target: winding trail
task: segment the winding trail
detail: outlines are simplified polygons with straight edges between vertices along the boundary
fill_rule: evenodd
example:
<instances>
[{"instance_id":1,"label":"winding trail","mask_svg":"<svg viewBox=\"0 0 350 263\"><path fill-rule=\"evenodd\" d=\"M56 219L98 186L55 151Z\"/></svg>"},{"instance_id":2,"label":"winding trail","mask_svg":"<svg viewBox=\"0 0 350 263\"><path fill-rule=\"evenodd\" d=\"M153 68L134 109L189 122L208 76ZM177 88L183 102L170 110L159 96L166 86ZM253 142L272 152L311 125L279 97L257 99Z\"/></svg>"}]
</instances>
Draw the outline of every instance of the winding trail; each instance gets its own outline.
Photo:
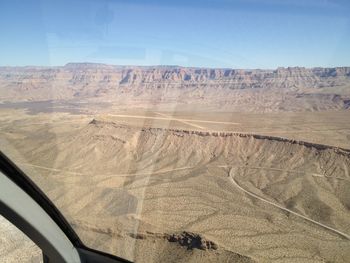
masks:
<instances>
[{"instance_id":1,"label":"winding trail","mask_svg":"<svg viewBox=\"0 0 350 263\"><path fill-rule=\"evenodd\" d=\"M240 123L232 122L214 121L206 120L188 119L176 118L169 116L165 115L165 118L163 114L158 113L156 114L163 115L163 116L164 117L148 116L136 115L132 115L112 114L108 114L108 116L124 118L128 118L147 119L152 119L163 120L172 121L187 122L205 123L220 124L237 125ZM204 127L198 126L199 127L202 129ZM191 124L194 125L193 123Z\"/></svg>"},{"instance_id":2,"label":"winding trail","mask_svg":"<svg viewBox=\"0 0 350 263\"><path fill-rule=\"evenodd\" d=\"M41 169L50 171L55 172L63 172L68 174L79 175L83 175L83 173L77 172L73 172L68 170L64 170L60 169L47 167L38 165L36 165L28 163L19 163L19 165L28 166Z\"/></svg>"},{"instance_id":3,"label":"winding trail","mask_svg":"<svg viewBox=\"0 0 350 263\"><path fill-rule=\"evenodd\" d=\"M114 174L89 174L77 172L72 172L72 171L55 168L45 167L47 166L36 165L28 163L19 163L19 165L28 166L36 168L50 171L55 172L59 172L76 175L88 175L96 177L98 176L105 177L104 179L108 179L111 177L124 177L144 175L152 175L165 173L182 170L191 169L195 168L195 166L191 166L181 167L177 168L154 171L139 173L134 173Z\"/></svg>"},{"instance_id":4,"label":"winding trail","mask_svg":"<svg viewBox=\"0 0 350 263\"><path fill-rule=\"evenodd\" d=\"M264 170L278 171L290 173L306 174L310 174L311 176L324 178L328 178L341 180L350 181L350 179L342 177L332 176L321 174L308 172L295 170L291 170L278 168L269 167L259 166L236 166L234 167L241 168L249 169ZM231 165L220 165L216 167L225 168L230 168L233 166Z\"/></svg>"},{"instance_id":5,"label":"winding trail","mask_svg":"<svg viewBox=\"0 0 350 263\"><path fill-rule=\"evenodd\" d=\"M323 228L331 231L349 240L350 240L350 235L319 222L293 211L280 205L263 198L254 193L249 191L240 186L234 178L233 170L232 166L224 165L218 165L216 166L212 166L210 167L225 168L230 168L229 175L228 174L229 179L233 184L237 188L248 195L277 208L290 213L294 215L319 226ZM102 180L103 182L111 177L122 176L154 175L182 170L193 169L196 167L188 166L186 167L182 167L170 169L154 171L150 172L142 173L116 174L100 175L98 176L108 176ZM62 172L70 174L79 175L84 175L83 173L75 172L42 166L25 163L21 163L21 165L24 165L56 172ZM254 166L234 166L238 168L259 169L264 169L276 171L283 171L290 172L308 174L302 171L288 170L277 168L264 167ZM308 173L314 176L319 177L332 178L344 180L349 180L346 178L327 176L320 174L312 173Z\"/></svg>"},{"instance_id":6,"label":"winding trail","mask_svg":"<svg viewBox=\"0 0 350 263\"><path fill-rule=\"evenodd\" d=\"M231 168L229 172L229 178L234 185L235 186L242 191L248 195L257 199L261 201L269 204L282 210L290 213L305 220L315 224L321 227L331 231L349 240L350 240L350 235L349 235L338 230L321 223L305 216L286 208L280 205L265 199L247 190L242 187L235 181L234 176L232 172L234 168Z\"/></svg>"},{"instance_id":7,"label":"winding trail","mask_svg":"<svg viewBox=\"0 0 350 263\"><path fill-rule=\"evenodd\" d=\"M174 119L177 121L181 123L183 123L191 126L197 128L204 130L205 130L205 128L199 125L191 123L191 122L181 119ZM158 112L154 112L157 114L161 116L166 118L173 119L172 117Z\"/></svg>"}]
</instances>

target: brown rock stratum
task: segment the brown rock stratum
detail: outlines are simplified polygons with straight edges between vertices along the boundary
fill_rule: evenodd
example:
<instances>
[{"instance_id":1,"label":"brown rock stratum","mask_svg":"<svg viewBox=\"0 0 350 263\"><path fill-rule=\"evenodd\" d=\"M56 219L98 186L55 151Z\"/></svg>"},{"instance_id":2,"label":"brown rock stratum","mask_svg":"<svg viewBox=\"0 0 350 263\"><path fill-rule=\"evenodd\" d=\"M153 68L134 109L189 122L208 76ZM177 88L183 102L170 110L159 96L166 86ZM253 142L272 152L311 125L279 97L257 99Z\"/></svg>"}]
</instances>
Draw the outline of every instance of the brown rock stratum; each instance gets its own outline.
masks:
<instances>
[{"instance_id":1,"label":"brown rock stratum","mask_svg":"<svg viewBox=\"0 0 350 263\"><path fill-rule=\"evenodd\" d=\"M275 70L253 70L186 68L174 66L137 67L84 63L72 63L62 67L0 67L0 148L39 185L65 216L86 245L138 262L350 262L350 126L349 122L350 92L350 68L279 68ZM31 254L32 245L22 238L23 248L20 258L24 261L26 255L38 255L36 250ZM14 248L6 236L0 240L0 247ZM13 253L1 256L0 261L10 262Z\"/></svg>"},{"instance_id":2,"label":"brown rock stratum","mask_svg":"<svg viewBox=\"0 0 350 263\"><path fill-rule=\"evenodd\" d=\"M350 67L326 68L279 68L275 70L259 70L188 68L169 66L142 67L134 66L117 66L87 63L71 63L61 67L0 67L0 101L43 101L50 100L79 101L84 100L110 102L120 105L130 105L130 103L140 103L148 106L165 104L186 105L193 104L218 110L267 112L274 111L308 111L349 109L350 105Z\"/></svg>"}]
</instances>

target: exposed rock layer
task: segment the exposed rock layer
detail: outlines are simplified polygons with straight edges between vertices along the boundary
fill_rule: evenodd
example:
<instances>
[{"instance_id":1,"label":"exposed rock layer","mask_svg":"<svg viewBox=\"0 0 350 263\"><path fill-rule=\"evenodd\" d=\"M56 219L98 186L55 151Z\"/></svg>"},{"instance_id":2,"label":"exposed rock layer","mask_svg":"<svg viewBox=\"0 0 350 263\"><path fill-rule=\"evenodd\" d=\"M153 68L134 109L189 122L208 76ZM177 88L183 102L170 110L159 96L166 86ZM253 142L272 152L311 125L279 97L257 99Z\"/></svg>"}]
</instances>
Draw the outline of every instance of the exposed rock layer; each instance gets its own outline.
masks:
<instances>
[{"instance_id":1,"label":"exposed rock layer","mask_svg":"<svg viewBox=\"0 0 350 263\"><path fill-rule=\"evenodd\" d=\"M33 101L48 100L74 100L91 99L105 101L112 101L129 102L135 100L155 104L171 102L189 104L194 102L219 108L247 111L308 110L343 109L349 107L350 95L350 67L324 68L279 68L275 70L263 70L257 69L251 70L229 69L188 68L169 66L142 67L134 66L116 66L84 63L80 64L71 63L61 67L0 67L0 101L20 101L29 100Z\"/></svg>"}]
</instances>

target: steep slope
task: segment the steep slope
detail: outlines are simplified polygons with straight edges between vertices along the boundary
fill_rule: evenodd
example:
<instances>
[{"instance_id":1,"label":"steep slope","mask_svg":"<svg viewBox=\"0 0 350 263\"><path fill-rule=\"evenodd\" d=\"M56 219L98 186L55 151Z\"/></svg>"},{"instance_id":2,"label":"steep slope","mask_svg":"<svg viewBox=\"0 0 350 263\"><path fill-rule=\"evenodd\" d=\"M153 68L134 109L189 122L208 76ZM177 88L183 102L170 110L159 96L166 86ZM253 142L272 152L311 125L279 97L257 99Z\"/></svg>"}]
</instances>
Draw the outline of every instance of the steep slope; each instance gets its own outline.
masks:
<instances>
[{"instance_id":1,"label":"steep slope","mask_svg":"<svg viewBox=\"0 0 350 263\"><path fill-rule=\"evenodd\" d=\"M63 67L0 67L0 101L9 101L13 102L28 100L32 101L55 100L81 100L110 101L127 105L136 101L152 105L164 103L189 104L196 103L209 108L249 111L308 110L348 109L350 99L350 67L328 68L279 68L275 70L249 70L190 68L159 66L154 67L118 66L85 63L81 64L70 63Z\"/></svg>"},{"instance_id":2,"label":"steep slope","mask_svg":"<svg viewBox=\"0 0 350 263\"><path fill-rule=\"evenodd\" d=\"M156 255L170 255L188 262L198 255L208 262L217 258L230 258L234 260L266 262L288 262L286 258L302 262L317 261L348 262L350 242L334 232L280 210L244 193L229 180L230 171L234 169L235 179L241 187L265 199L345 233L350 234L349 215L349 179L350 160L349 151L331 147L265 136L240 134L225 132L214 132L153 128L137 128L111 122L93 120L77 130L51 134L44 128L36 128L29 133L25 129L22 141L8 139L15 148L20 150L27 164L21 164L63 212L85 242L92 247L142 262L146 259L158 261L167 259ZM203 240L216 249L183 248L181 239L189 237ZM21 127L15 132L21 136Z\"/></svg>"}]
</instances>

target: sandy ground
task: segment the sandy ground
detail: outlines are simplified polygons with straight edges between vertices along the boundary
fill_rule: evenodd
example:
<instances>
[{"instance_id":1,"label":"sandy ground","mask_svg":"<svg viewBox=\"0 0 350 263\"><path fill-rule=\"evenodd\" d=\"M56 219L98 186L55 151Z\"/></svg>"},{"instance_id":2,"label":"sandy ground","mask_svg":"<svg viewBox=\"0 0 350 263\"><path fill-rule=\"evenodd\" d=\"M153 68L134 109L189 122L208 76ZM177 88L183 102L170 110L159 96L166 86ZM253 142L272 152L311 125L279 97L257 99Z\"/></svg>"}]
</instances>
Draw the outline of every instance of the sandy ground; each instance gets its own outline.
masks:
<instances>
[{"instance_id":1,"label":"sandy ground","mask_svg":"<svg viewBox=\"0 0 350 263\"><path fill-rule=\"evenodd\" d=\"M89 246L139 262L326 262L349 262L350 258L350 174L350 159L348 151L330 147L322 147L297 142L292 140L304 141L350 149L350 139L349 111L255 114L242 114L205 112L163 111L127 111L99 112L91 114L73 114L62 112L29 114L24 110L1 109L0 114L1 149L6 153L45 191L72 224L83 241ZM250 134L283 137L291 140L279 140L268 137L257 137ZM197 242L203 244L214 243L214 247L199 248ZM185 241L188 235L195 248L190 248ZM194 239L198 234L201 241Z\"/></svg>"},{"instance_id":2,"label":"sandy ground","mask_svg":"<svg viewBox=\"0 0 350 263\"><path fill-rule=\"evenodd\" d=\"M5 263L16 262L31 263L42 262L42 253L39 247L36 246L29 238L13 225L3 217L0 215L0 248L1 262Z\"/></svg>"}]
</instances>

